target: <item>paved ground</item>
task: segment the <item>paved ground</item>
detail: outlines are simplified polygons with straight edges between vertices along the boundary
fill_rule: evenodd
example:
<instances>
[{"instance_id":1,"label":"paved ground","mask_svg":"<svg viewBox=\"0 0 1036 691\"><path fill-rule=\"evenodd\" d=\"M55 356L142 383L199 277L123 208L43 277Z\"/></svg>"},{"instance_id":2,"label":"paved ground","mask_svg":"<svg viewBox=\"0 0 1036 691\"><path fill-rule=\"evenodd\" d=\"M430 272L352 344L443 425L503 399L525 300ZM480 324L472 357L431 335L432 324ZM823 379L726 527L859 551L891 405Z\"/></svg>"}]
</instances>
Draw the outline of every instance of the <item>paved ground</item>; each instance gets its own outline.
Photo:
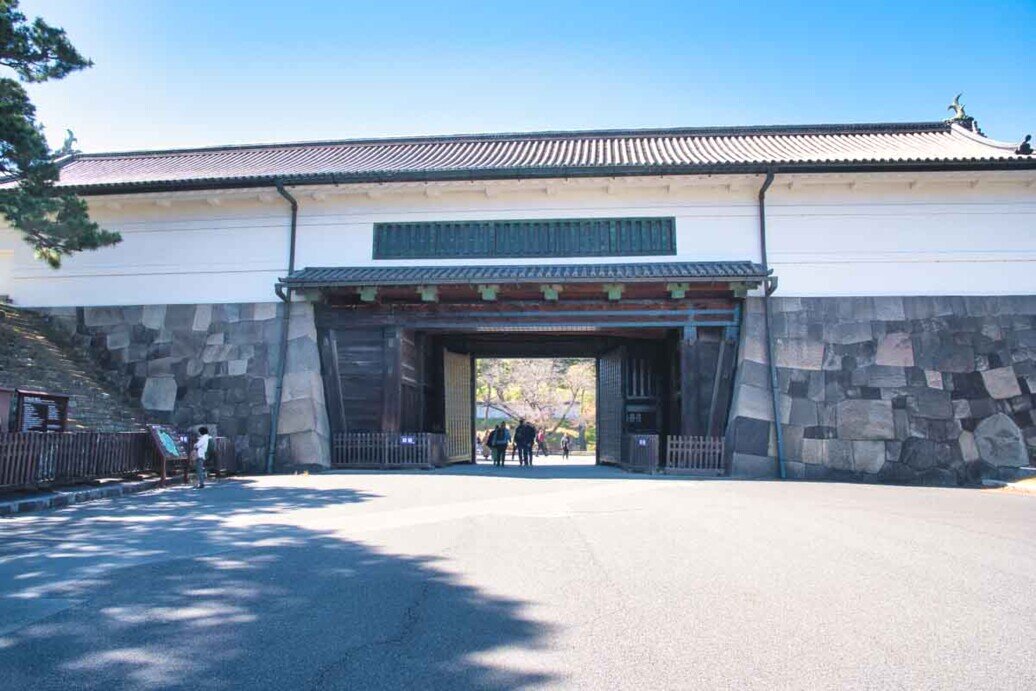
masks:
<instances>
[{"instance_id":1,"label":"paved ground","mask_svg":"<svg viewBox=\"0 0 1036 691\"><path fill-rule=\"evenodd\" d=\"M574 688L1033 688L1036 631L1036 497L999 491L643 478L598 468L478 468L429 473L368 473L245 479L204 490L172 489L0 521L0 685L5 689L132 688L421 689Z\"/></svg>"}]
</instances>

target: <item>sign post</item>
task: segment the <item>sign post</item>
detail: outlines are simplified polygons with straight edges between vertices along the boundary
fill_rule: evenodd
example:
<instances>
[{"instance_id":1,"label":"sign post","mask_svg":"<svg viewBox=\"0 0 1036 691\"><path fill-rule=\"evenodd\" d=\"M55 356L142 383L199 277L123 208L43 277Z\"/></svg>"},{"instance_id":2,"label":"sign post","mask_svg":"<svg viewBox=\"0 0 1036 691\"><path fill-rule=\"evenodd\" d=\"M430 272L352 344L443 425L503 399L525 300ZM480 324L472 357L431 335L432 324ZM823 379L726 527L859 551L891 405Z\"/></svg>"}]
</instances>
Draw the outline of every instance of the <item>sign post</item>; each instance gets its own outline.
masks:
<instances>
[{"instance_id":1,"label":"sign post","mask_svg":"<svg viewBox=\"0 0 1036 691\"><path fill-rule=\"evenodd\" d=\"M148 424L147 428L161 459L161 476L160 480L161 486L165 486L167 479L167 462L171 460L178 461L187 459L188 455L177 431L168 425Z\"/></svg>"}]
</instances>

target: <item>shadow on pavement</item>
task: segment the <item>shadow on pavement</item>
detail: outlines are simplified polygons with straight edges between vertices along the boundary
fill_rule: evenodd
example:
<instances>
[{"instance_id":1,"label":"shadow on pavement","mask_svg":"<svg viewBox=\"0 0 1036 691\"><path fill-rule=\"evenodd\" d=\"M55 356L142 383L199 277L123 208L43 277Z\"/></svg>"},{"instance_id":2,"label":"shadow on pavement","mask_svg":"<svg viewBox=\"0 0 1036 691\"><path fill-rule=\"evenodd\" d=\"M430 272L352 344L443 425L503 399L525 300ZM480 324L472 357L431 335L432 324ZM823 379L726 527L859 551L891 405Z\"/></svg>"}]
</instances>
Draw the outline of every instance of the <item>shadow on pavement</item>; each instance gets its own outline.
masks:
<instances>
[{"instance_id":1,"label":"shadow on pavement","mask_svg":"<svg viewBox=\"0 0 1036 691\"><path fill-rule=\"evenodd\" d=\"M201 492L179 489L48 513L0 525L0 678L4 689L98 688L449 688L502 689L549 683L549 676L480 662L479 655L500 647L537 647L547 630L520 614L524 603L492 596L462 583L427 558L388 554L321 530L263 522L279 512L372 500L377 496L346 489L266 487L247 481L234 481ZM228 517L256 517L253 525L228 527Z\"/></svg>"}]
</instances>

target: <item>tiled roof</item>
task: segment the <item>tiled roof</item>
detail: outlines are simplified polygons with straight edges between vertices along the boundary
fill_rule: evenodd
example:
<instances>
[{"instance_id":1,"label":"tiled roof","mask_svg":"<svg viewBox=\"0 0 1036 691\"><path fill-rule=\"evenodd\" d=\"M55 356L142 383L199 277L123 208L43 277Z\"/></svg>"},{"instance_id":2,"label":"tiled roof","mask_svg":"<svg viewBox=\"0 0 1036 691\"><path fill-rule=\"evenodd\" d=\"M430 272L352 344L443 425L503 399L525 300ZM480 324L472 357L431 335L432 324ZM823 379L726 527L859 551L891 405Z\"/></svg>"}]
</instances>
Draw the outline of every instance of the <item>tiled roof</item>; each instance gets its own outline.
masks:
<instances>
[{"instance_id":1,"label":"tiled roof","mask_svg":"<svg viewBox=\"0 0 1036 691\"><path fill-rule=\"evenodd\" d=\"M767 276L761 265L746 261L736 262L683 262L543 265L393 266L357 267L309 267L296 271L280 283L294 289L351 286L417 285L429 284L536 283L557 281L573 283L671 281L690 282L761 281Z\"/></svg>"},{"instance_id":2,"label":"tiled roof","mask_svg":"<svg viewBox=\"0 0 1036 691\"><path fill-rule=\"evenodd\" d=\"M756 173L777 167L787 171L975 169L999 167L1036 168L1036 158L1014 154L1015 145L994 141L947 123L902 123L890 124L795 126L492 134L222 147L184 150L75 155L62 166L60 185L97 192L248 187L271 184L279 178L287 184L480 179L742 172Z\"/></svg>"}]
</instances>

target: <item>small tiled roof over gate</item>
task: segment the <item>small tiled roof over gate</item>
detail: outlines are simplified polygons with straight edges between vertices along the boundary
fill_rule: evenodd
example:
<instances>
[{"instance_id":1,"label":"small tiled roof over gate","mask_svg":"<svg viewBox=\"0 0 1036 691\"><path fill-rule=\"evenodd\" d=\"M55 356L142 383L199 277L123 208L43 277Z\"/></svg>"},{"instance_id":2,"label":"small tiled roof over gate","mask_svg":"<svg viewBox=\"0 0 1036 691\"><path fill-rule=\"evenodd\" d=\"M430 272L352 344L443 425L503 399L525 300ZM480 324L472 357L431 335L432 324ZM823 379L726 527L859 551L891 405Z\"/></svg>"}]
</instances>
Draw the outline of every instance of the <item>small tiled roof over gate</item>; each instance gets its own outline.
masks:
<instances>
[{"instance_id":1,"label":"small tiled roof over gate","mask_svg":"<svg viewBox=\"0 0 1036 691\"><path fill-rule=\"evenodd\" d=\"M686 262L538 265L517 266L513 265L330 267L306 267L281 280L281 284L296 289L358 286L475 284L488 283L516 284L553 282L572 283L677 281L682 282L759 282L766 278L766 271L761 265L746 261L736 262Z\"/></svg>"},{"instance_id":2,"label":"small tiled roof over gate","mask_svg":"<svg viewBox=\"0 0 1036 691\"><path fill-rule=\"evenodd\" d=\"M278 180L288 184L368 183L372 182L720 173L801 172L909 170L969 170L999 168L1036 168L1036 158L1015 153L1016 145L991 140L955 124L923 123L622 130L469 135L356 140L100 154L76 154L62 164L59 185L87 193L123 192L268 186Z\"/></svg>"}]
</instances>

